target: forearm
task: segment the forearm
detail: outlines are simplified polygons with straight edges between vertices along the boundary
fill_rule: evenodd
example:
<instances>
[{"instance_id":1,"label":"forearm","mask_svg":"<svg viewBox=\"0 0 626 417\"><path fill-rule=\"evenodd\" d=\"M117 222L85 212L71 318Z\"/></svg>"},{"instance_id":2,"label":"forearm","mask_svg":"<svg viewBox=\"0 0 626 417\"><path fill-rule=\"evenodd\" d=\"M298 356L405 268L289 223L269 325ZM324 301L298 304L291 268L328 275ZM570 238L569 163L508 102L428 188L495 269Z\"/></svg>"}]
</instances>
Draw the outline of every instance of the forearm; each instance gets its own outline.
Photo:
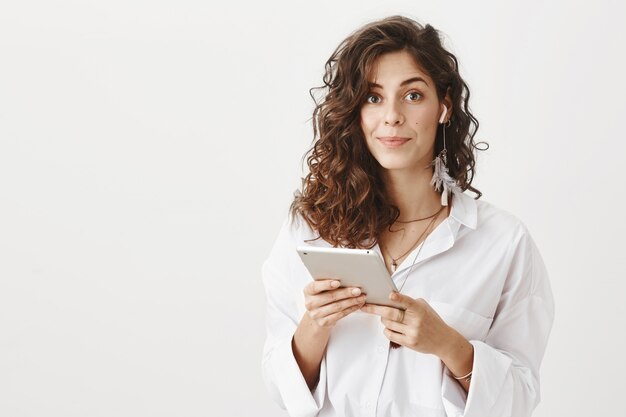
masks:
<instances>
[{"instance_id":1,"label":"forearm","mask_svg":"<svg viewBox=\"0 0 626 417\"><path fill-rule=\"evenodd\" d=\"M310 390L312 390L316 385L318 381L320 372L320 367L324 352L329 339L330 332L330 328L320 327L305 313L298 326L294 334L292 341L292 347L295 359Z\"/></svg>"},{"instance_id":2,"label":"forearm","mask_svg":"<svg viewBox=\"0 0 626 417\"><path fill-rule=\"evenodd\" d=\"M450 328L450 334L446 343L438 355L444 364L454 376L458 377L466 375L473 369L474 349L471 343L462 335L454 329ZM466 392L469 390L470 382L463 380L457 380Z\"/></svg>"}]
</instances>

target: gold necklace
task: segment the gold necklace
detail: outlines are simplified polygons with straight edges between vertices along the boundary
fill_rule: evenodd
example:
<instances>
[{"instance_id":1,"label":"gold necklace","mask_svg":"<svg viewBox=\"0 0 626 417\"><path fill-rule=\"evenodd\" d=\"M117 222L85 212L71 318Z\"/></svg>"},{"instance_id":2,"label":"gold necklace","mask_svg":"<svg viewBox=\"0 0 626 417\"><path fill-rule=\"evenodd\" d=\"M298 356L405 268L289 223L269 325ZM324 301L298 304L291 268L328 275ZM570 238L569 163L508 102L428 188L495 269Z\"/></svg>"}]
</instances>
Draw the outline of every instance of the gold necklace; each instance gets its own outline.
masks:
<instances>
[{"instance_id":1,"label":"gold necklace","mask_svg":"<svg viewBox=\"0 0 626 417\"><path fill-rule=\"evenodd\" d=\"M409 253L419 243L429 230L445 207L446 206L442 206L439 210L432 218L428 225L420 235L413 245L404 253L396 258L391 255L388 250L384 250L387 254L392 260L391 268L393 274L396 270L398 265L397 261ZM382 246L381 249L382 251ZM420 250L421 252L421 247Z\"/></svg>"},{"instance_id":2,"label":"gold necklace","mask_svg":"<svg viewBox=\"0 0 626 417\"><path fill-rule=\"evenodd\" d=\"M423 244L420 247L416 255L410 268L406 271L405 275L404 280L398 291L400 293L408 279L408 277L420 254L424 246L425 246L426 240L429 237L430 233L429 233L424 240ZM392 341L390 341L390 347L393 349L397 349L401 347L402 346L397 343ZM430 229L433 224L434 224L434 220L429 223L429 224L426 230Z\"/></svg>"},{"instance_id":3,"label":"gold necklace","mask_svg":"<svg viewBox=\"0 0 626 417\"><path fill-rule=\"evenodd\" d=\"M404 224L421 221L430 219L433 217L437 216L440 212L442 210L440 210L435 213L429 216L412 220L404 221L397 220L393 223L400 223ZM391 231L391 224L389 227L389 231Z\"/></svg>"}]
</instances>

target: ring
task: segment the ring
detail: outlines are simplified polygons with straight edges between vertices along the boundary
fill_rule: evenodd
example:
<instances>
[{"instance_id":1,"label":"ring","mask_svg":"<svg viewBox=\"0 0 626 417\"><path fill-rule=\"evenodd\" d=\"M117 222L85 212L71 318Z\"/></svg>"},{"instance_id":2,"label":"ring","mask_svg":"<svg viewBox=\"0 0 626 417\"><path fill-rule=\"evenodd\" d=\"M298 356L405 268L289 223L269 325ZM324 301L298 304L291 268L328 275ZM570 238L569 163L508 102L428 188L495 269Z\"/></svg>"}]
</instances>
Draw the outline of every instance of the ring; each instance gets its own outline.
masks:
<instances>
[{"instance_id":1,"label":"ring","mask_svg":"<svg viewBox=\"0 0 626 417\"><path fill-rule=\"evenodd\" d=\"M401 314L400 318L398 319L400 320L396 320L400 323L403 323L404 318L405 314L405 310L399 310Z\"/></svg>"}]
</instances>

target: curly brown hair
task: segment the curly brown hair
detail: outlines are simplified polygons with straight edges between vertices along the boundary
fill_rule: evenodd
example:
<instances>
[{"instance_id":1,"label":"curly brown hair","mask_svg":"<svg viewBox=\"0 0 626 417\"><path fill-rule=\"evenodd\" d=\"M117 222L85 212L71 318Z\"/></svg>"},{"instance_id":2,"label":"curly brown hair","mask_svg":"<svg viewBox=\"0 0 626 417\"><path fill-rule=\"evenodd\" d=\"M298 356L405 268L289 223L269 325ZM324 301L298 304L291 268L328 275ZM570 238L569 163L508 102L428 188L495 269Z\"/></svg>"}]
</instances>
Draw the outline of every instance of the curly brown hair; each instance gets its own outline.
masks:
<instances>
[{"instance_id":1,"label":"curly brown hair","mask_svg":"<svg viewBox=\"0 0 626 417\"><path fill-rule=\"evenodd\" d=\"M369 91L367 76L379 56L390 52L407 51L434 81L439 101L448 93L453 104L452 116L446 129L447 166L451 177L455 179L463 191L468 189L476 194L476 200L483 194L471 185L475 172L474 149L482 150L472 141L479 124L469 110L468 103L470 95L468 86L460 76L456 57L443 47L438 31L428 24L424 26L410 18L396 15L370 23L355 31L341 43L326 62L323 86L311 88L310 93L316 105L313 115L314 144L305 155L310 172L302 180L302 190L295 193L290 209L292 220L299 213L319 237L335 246L372 248L383 231L398 219L400 211L389 199L380 172L380 166L368 149L360 124L360 110ZM438 126L434 151L437 155L443 148L442 125ZM327 91L320 102L315 99L314 90Z\"/></svg>"}]
</instances>

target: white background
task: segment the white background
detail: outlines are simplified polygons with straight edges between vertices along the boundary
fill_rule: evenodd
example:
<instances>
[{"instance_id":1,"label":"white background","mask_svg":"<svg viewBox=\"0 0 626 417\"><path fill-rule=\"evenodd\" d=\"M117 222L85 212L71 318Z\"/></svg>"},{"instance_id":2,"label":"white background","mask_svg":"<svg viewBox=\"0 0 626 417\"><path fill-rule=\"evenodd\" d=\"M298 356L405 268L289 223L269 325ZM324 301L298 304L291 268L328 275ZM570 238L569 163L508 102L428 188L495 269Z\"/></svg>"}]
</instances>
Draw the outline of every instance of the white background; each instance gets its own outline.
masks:
<instances>
[{"instance_id":1,"label":"white background","mask_svg":"<svg viewBox=\"0 0 626 417\"><path fill-rule=\"evenodd\" d=\"M479 156L475 184L489 201L523 219L533 235L548 266L556 302L556 319L542 369L542 401L534 416L572 416L611 415L623 408L625 334L624 187L625 7L618 1L501 2L398 1L230 2L220 5L207 1L1 1L0 6L0 416L284 416L271 401L262 382L260 362L264 333L264 296L259 273L304 170L300 162L312 139L310 87L321 85L324 63L338 43L361 24L400 12L443 31L446 46L456 55L471 92L470 107L481 123L476 139L489 141L491 149Z\"/></svg>"}]
</instances>

